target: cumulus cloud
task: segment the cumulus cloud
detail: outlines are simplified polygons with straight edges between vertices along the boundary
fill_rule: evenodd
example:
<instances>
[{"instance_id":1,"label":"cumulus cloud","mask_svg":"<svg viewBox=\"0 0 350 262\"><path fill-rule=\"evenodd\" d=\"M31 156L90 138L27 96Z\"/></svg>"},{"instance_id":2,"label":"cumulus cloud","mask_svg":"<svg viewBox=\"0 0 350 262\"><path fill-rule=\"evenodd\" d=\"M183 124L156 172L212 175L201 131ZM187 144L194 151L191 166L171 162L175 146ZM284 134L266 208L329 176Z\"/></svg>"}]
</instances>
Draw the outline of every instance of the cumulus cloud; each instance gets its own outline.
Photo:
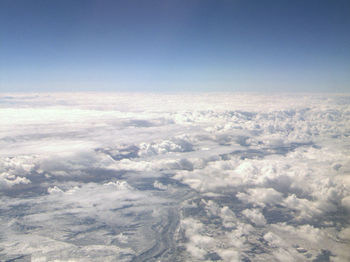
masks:
<instances>
[{"instance_id":1,"label":"cumulus cloud","mask_svg":"<svg viewBox=\"0 0 350 262\"><path fill-rule=\"evenodd\" d=\"M28 184L32 182L25 176L32 171L35 167L36 158L28 156L17 157L11 158L7 157L0 159L0 190L2 189L4 190L9 189L13 186L23 184Z\"/></svg>"},{"instance_id":2,"label":"cumulus cloud","mask_svg":"<svg viewBox=\"0 0 350 262\"><path fill-rule=\"evenodd\" d=\"M255 209L246 209L245 211L244 209L242 213L252 222L256 225L259 226L264 226L266 224L266 220L264 216L260 211L261 210Z\"/></svg>"},{"instance_id":3,"label":"cumulus cloud","mask_svg":"<svg viewBox=\"0 0 350 262\"><path fill-rule=\"evenodd\" d=\"M267 205L276 205L282 202L283 197L282 193L279 192L271 188L250 188L247 193L238 192L237 196L241 201L253 204L253 205L265 207Z\"/></svg>"},{"instance_id":4,"label":"cumulus cloud","mask_svg":"<svg viewBox=\"0 0 350 262\"><path fill-rule=\"evenodd\" d=\"M348 247L350 243L348 218L350 213L350 163L349 159L350 109L348 96L302 95L200 94L183 95L109 94L12 94L1 97L0 144L0 216L1 245L0 260L31 259L35 261L151 261L155 260L198 261L349 261Z\"/></svg>"},{"instance_id":5,"label":"cumulus cloud","mask_svg":"<svg viewBox=\"0 0 350 262\"><path fill-rule=\"evenodd\" d=\"M21 177L6 173L5 172L0 174L0 189L3 189L10 188L15 185L20 184L26 184L30 183L30 180L25 177Z\"/></svg>"}]
</instances>

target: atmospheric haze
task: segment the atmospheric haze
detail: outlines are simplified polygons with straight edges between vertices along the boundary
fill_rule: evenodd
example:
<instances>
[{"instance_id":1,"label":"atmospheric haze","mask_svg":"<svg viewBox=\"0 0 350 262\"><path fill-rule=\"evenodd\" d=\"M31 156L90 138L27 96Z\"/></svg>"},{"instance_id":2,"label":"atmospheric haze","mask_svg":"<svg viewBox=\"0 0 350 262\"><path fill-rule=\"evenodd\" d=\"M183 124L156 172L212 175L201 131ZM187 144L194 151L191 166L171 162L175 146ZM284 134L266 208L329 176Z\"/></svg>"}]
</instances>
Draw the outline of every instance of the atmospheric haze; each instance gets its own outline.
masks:
<instances>
[{"instance_id":1,"label":"atmospheric haze","mask_svg":"<svg viewBox=\"0 0 350 262\"><path fill-rule=\"evenodd\" d=\"M325 261L350 261L350 228L350 96L322 94L241 94L223 93L179 94L105 93L30 93L26 94L2 94L0 98L0 261Z\"/></svg>"}]
</instances>

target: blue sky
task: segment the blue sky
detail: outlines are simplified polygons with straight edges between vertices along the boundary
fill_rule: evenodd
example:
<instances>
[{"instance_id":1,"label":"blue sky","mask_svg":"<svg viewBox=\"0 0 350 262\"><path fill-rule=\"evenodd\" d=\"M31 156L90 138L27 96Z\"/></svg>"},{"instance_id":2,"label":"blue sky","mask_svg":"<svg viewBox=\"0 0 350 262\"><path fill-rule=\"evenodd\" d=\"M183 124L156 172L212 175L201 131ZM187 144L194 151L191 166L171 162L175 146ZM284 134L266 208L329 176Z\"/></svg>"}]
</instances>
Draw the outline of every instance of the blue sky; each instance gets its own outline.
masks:
<instances>
[{"instance_id":1,"label":"blue sky","mask_svg":"<svg viewBox=\"0 0 350 262\"><path fill-rule=\"evenodd\" d=\"M296 1L278 0L274 1L252 0L239 1L231 0L159 0L91 1L87 0L61 1L0 0L0 92L21 91L27 92L36 91L166 91L200 91L309 92L350 92L350 1L334 1L310 0Z\"/></svg>"}]
</instances>

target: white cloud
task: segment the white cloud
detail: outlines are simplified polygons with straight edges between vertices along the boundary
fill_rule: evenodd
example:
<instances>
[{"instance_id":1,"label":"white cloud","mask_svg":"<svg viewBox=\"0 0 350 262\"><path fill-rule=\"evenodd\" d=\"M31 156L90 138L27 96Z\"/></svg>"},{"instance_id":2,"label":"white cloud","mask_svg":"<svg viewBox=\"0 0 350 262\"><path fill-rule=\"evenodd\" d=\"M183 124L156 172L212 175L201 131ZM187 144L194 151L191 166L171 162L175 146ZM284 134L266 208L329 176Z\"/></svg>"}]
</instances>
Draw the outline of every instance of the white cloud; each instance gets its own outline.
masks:
<instances>
[{"instance_id":1,"label":"white cloud","mask_svg":"<svg viewBox=\"0 0 350 262\"><path fill-rule=\"evenodd\" d=\"M266 224L266 220L264 216L259 209L246 209L241 212L248 218L248 219L256 225L259 226L264 226Z\"/></svg>"},{"instance_id":2,"label":"white cloud","mask_svg":"<svg viewBox=\"0 0 350 262\"><path fill-rule=\"evenodd\" d=\"M281 203L283 199L283 194L271 188L251 188L250 190L249 188L247 193L238 192L237 196L240 200L244 202L251 203L254 205L263 207L267 205L274 205L279 204Z\"/></svg>"},{"instance_id":3,"label":"white cloud","mask_svg":"<svg viewBox=\"0 0 350 262\"><path fill-rule=\"evenodd\" d=\"M3 189L10 188L14 185L21 184L27 184L31 182L30 180L25 177L21 177L9 174L4 172L0 174L0 189Z\"/></svg>"},{"instance_id":4,"label":"white cloud","mask_svg":"<svg viewBox=\"0 0 350 262\"><path fill-rule=\"evenodd\" d=\"M128 261L135 259L151 260L152 256L165 260L170 256L187 261L243 261L311 261L315 259L350 261L347 247L350 243L347 219L350 211L350 141L350 104L340 96L312 95L194 94L189 95L101 94L37 94L28 99L25 95L13 94L13 103L1 103L0 120L0 187L1 231L4 237L0 241L4 249L0 251L0 260L8 260L21 256L31 256L32 260L81 261L111 260Z\"/></svg>"}]
</instances>

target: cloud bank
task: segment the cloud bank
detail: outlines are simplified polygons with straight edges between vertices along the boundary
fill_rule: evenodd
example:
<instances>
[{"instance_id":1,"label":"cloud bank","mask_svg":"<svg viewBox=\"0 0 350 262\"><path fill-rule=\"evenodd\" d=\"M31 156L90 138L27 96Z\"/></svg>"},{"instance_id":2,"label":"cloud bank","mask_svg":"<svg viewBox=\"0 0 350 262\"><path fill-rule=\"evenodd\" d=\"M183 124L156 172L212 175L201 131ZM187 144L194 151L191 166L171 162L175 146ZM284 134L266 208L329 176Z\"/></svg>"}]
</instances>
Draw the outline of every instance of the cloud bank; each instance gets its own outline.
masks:
<instances>
[{"instance_id":1,"label":"cloud bank","mask_svg":"<svg viewBox=\"0 0 350 262\"><path fill-rule=\"evenodd\" d=\"M229 94L97 94L90 93L64 94L3 94L0 99L0 225L1 239L0 260L68 261L349 261L350 229L350 95L277 95Z\"/></svg>"}]
</instances>

